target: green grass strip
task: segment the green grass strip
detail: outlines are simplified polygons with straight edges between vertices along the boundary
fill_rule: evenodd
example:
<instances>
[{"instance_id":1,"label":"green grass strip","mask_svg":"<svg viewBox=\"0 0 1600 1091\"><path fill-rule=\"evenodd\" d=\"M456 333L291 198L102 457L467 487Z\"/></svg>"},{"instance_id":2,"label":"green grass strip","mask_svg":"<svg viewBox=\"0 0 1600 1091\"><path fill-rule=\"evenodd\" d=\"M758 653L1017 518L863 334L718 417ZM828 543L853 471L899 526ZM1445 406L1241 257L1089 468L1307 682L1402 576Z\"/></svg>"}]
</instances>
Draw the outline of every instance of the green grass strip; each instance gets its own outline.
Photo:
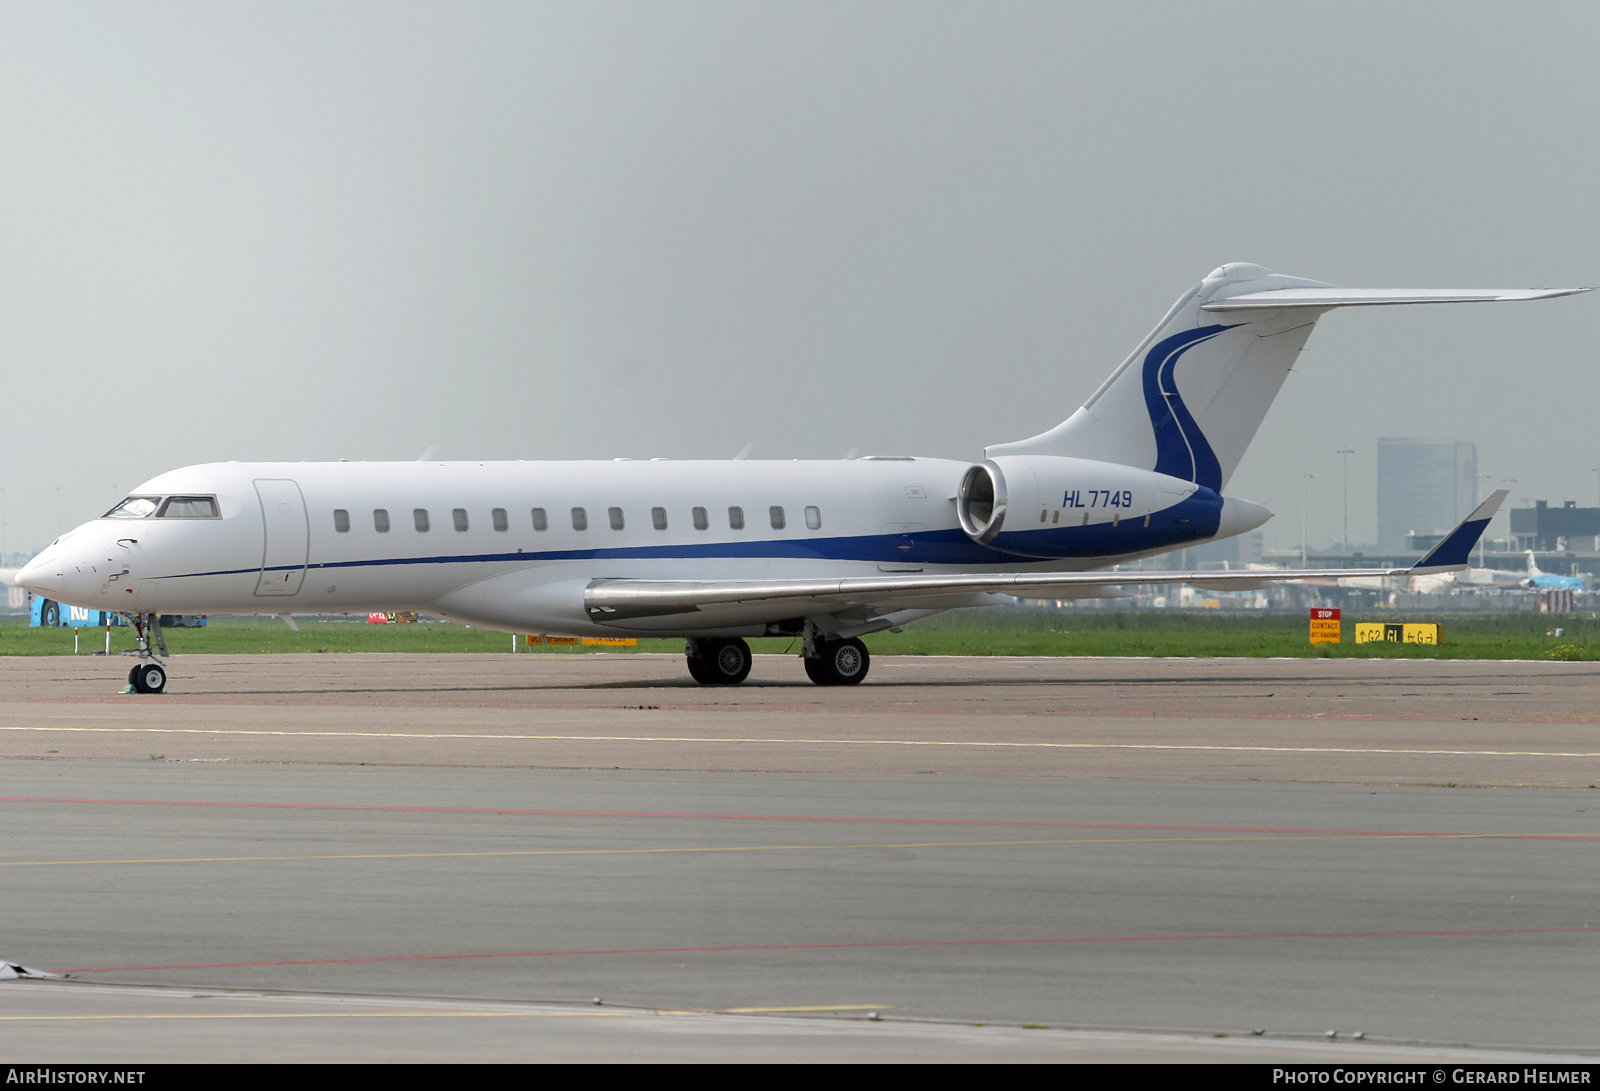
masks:
<instances>
[{"instance_id":1,"label":"green grass strip","mask_svg":"<svg viewBox=\"0 0 1600 1091\"><path fill-rule=\"evenodd\" d=\"M1534 613L1420 614L1372 613L1345 617L1343 644L1310 646L1305 614L1203 611L1133 611L1078 608L1055 611L957 611L909 627L902 633L878 633L864 639L874 654L931 655L1379 658L1569 660L1600 660L1600 621L1593 616L1553 616ZM173 654L228 654L337 652L510 654L512 638L507 634L440 622L370 625L361 620L300 620L298 634L271 618L214 618L204 629L168 629L167 640ZM30 628L23 618L0 619L0 655L72 655L73 630ZM1445 642L1438 646L1353 643L1355 621L1437 621L1444 625ZM645 639L636 648L557 647L519 648L519 652L546 655L629 654L636 651L681 653L681 639ZM750 641L756 653L799 652L799 640L773 638ZM104 648L104 629L82 629L79 654L89 654ZM131 629L112 629L112 654L133 649ZM1565 628L1564 637L1548 635L1556 627Z\"/></svg>"}]
</instances>

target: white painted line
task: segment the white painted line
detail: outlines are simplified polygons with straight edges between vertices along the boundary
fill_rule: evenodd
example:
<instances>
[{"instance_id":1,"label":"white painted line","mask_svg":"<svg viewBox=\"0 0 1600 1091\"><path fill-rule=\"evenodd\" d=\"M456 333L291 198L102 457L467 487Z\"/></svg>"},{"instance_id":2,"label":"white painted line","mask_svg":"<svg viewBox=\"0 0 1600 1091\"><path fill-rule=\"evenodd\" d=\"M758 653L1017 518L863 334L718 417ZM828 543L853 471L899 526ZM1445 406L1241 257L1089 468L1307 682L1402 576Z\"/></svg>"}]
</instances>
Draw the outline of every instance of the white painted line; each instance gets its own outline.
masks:
<instances>
[{"instance_id":1,"label":"white painted line","mask_svg":"<svg viewBox=\"0 0 1600 1091\"><path fill-rule=\"evenodd\" d=\"M1120 750L1200 751L1255 753L1408 755L1421 756L1520 756L1554 758L1600 758L1600 752L1560 752L1513 750L1458 750L1383 748L1239 746L1196 744L1059 742L829 738L710 737L427 733L348 732L185 728L0 726L0 731L68 733L144 733L303 738L398 739L474 741L559 741L564 742L807 745L1007 748L1081 750L1115 749Z\"/></svg>"}]
</instances>

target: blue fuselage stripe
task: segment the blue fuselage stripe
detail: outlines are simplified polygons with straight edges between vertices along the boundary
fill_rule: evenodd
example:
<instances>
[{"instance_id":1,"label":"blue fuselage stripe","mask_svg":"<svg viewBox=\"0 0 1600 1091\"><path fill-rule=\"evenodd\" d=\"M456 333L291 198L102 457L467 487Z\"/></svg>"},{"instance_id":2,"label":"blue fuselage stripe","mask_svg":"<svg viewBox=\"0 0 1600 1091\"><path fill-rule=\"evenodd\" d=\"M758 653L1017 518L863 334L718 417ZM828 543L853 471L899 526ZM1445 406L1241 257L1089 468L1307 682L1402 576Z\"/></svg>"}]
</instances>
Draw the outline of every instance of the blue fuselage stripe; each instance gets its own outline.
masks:
<instances>
[{"instance_id":1,"label":"blue fuselage stripe","mask_svg":"<svg viewBox=\"0 0 1600 1091\"><path fill-rule=\"evenodd\" d=\"M1085 559L1112 558L1161 549L1212 536L1217 530L1221 499L1203 489L1179 503L1145 517L1133 517L1115 526L1109 523L1055 526L1002 534L993 548L975 543L963 532L955 528L908 533L798 539L719 542L453 554L343 560L191 572L152 577L158 579L251 575L266 571L328 570L420 565L634 559L792 559L962 566L991 570L1047 559Z\"/></svg>"}]
</instances>

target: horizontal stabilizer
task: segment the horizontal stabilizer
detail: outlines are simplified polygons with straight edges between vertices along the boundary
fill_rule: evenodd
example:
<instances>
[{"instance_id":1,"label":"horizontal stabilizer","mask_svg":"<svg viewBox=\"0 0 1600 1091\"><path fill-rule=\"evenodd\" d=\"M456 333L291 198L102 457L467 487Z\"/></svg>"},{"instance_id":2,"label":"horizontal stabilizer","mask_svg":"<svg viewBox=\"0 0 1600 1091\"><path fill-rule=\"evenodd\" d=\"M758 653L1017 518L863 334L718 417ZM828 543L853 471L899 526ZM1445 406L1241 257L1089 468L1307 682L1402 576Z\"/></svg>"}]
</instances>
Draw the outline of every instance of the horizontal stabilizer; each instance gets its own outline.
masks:
<instances>
[{"instance_id":1,"label":"horizontal stabilizer","mask_svg":"<svg viewBox=\"0 0 1600 1091\"><path fill-rule=\"evenodd\" d=\"M1589 288L1505 289L1452 290L1448 289L1373 289L1321 287L1317 288L1289 288L1249 293L1210 301L1202 304L1200 309L1209 312L1261 311L1288 308L1326 308L1437 303L1456 303L1535 300L1578 294L1593 290Z\"/></svg>"},{"instance_id":2,"label":"horizontal stabilizer","mask_svg":"<svg viewBox=\"0 0 1600 1091\"><path fill-rule=\"evenodd\" d=\"M1470 552L1475 547L1510 491L1502 489L1494 492L1477 507L1464 521L1418 561L1411 571L1417 573L1464 567L1468 565Z\"/></svg>"}]
</instances>

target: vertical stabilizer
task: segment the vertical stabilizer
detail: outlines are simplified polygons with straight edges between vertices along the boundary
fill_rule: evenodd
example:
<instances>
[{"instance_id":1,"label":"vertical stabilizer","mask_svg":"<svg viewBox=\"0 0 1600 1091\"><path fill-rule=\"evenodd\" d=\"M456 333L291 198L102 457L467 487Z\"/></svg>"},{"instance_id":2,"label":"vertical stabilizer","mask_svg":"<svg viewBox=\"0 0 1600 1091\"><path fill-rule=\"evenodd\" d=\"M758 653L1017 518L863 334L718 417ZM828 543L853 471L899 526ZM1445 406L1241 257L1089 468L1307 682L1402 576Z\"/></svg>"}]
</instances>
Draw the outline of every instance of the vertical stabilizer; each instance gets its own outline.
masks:
<instances>
[{"instance_id":1,"label":"vertical stabilizer","mask_svg":"<svg viewBox=\"0 0 1600 1091\"><path fill-rule=\"evenodd\" d=\"M1036 454L1062 455L1152 469L1220 491L1232 474L1325 307L1294 306L1216 313L1203 308L1227 297L1293 289L1329 288L1320 282L1280 275L1250 263L1232 263L1216 269L1180 300L1138 348L1069 419L1049 431L1029 439L988 447L985 455Z\"/></svg>"},{"instance_id":2,"label":"vertical stabilizer","mask_svg":"<svg viewBox=\"0 0 1600 1091\"><path fill-rule=\"evenodd\" d=\"M1057 455L1096 460L1156 470L1220 492L1233 473L1320 315L1330 309L1348 307L1539 300L1587 292L1588 288L1499 289L1432 289L1340 288L1315 281L1281 275L1254 264L1232 263L1219 267L1174 305L1160 324L1079 410L1057 427L1030 439L988 447L986 455Z\"/></svg>"}]
</instances>

